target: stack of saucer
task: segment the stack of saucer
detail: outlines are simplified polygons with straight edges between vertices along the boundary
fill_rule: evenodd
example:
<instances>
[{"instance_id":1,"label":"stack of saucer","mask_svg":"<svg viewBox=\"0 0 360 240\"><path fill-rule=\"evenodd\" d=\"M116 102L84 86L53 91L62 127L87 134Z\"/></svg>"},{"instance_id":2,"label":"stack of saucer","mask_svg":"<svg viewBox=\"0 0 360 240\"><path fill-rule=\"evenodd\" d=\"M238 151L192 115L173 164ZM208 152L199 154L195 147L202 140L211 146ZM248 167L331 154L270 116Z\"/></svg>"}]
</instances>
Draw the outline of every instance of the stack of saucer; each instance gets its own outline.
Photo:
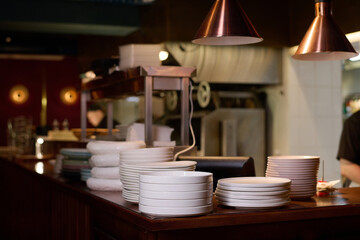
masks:
<instances>
[{"instance_id":1,"label":"stack of saucer","mask_svg":"<svg viewBox=\"0 0 360 240\"><path fill-rule=\"evenodd\" d=\"M62 148L59 153L63 156L62 161L61 170L61 174L67 177L73 177L80 178L82 169L90 169L89 161L88 161L91 156L91 153L84 148Z\"/></svg>"},{"instance_id":2,"label":"stack of saucer","mask_svg":"<svg viewBox=\"0 0 360 240\"><path fill-rule=\"evenodd\" d=\"M153 172L170 171L194 171L196 167L196 161L172 161L170 162L149 162L141 163L143 162L137 163L125 163L120 165L120 179L123 184L123 190L122 194L125 200L134 203L138 203L139 199L139 178L141 173Z\"/></svg>"},{"instance_id":3,"label":"stack of saucer","mask_svg":"<svg viewBox=\"0 0 360 240\"><path fill-rule=\"evenodd\" d=\"M260 177L235 177L233 178L225 178L218 181L217 187L215 193L216 198L220 205L235 207L267 208L284 206L290 203L289 195L291 180L284 178Z\"/></svg>"},{"instance_id":4,"label":"stack of saucer","mask_svg":"<svg viewBox=\"0 0 360 240\"><path fill-rule=\"evenodd\" d=\"M140 186L139 209L142 212L150 215L172 217L179 217L206 214L212 210L212 188L213 174L208 172L170 171L165 171L161 172L157 172L141 173L140 178Z\"/></svg>"},{"instance_id":5,"label":"stack of saucer","mask_svg":"<svg viewBox=\"0 0 360 240\"><path fill-rule=\"evenodd\" d=\"M267 177L279 177L288 178L292 180L291 186L290 197L293 198L307 198L311 197L316 194L317 176L320 161L320 157L316 156L269 156L268 159L266 174Z\"/></svg>"}]
</instances>

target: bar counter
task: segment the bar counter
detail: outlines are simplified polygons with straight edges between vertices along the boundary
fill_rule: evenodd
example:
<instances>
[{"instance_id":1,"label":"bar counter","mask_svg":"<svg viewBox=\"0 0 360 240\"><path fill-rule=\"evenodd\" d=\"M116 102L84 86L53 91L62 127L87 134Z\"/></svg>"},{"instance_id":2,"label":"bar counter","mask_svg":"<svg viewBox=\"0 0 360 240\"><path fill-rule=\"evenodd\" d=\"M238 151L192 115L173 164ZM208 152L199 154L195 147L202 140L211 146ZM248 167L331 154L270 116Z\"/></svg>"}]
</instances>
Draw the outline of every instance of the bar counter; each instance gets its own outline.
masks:
<instances>
[{"instance_id":1,"label":"bar counter","mask_svg":"<svg viewBox=\"0 0 360 240\"><path fill-rule=\"evenodd\" d=\"M332 196L298 200L292 200L291 204L280 208L264 209L234 208L218 206L214 198L214 210L207 215L192 217L166 218L147 216L139 212L137 205L126 202L122 197L120 192L110 192L92 191L87 188L85 183L75 179L65 178L58 174L54 173L52 160L45 160L10 158L2 157L0 161L1 204L0 233L3 239L359 239L358 225L360 221L360 188L346 188L338 189ZM35 167L38 162L43 162L43 173L39 174L35 171Z\"/></svg>"}]
</instances>

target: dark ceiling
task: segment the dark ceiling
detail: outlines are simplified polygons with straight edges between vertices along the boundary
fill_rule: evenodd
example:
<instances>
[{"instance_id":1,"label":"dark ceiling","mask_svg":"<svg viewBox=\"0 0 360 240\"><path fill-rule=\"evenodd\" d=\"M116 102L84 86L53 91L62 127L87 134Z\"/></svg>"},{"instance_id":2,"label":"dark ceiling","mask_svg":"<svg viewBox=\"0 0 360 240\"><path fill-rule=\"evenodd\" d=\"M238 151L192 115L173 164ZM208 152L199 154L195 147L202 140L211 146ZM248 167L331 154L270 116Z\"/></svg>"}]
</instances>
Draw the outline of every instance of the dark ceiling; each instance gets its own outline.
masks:
<instances>
[{"instance_id":1,"label":"dark ceiling","mask_svg":"<svg viewBox=\"0 0 360 240\"><path fill-rule=\"evenodd\" d=\"M158 43L166 41L190 41L215 0L157 0L149 4L128 4L137 1L122 0L2 0L0 4L0 52L5 53L43 53L77 55L80 60L109 57L117 54L118 45L130 43ZM277 47L298 45L314 17L314 0L240 0L241 4L258 32L265 39L260 45ZM332 0L333 14L337 23L345 33L353 32L360 30L360 0ZM12 37L10 43L8 37Z\"/></svg>"}]
</instances>

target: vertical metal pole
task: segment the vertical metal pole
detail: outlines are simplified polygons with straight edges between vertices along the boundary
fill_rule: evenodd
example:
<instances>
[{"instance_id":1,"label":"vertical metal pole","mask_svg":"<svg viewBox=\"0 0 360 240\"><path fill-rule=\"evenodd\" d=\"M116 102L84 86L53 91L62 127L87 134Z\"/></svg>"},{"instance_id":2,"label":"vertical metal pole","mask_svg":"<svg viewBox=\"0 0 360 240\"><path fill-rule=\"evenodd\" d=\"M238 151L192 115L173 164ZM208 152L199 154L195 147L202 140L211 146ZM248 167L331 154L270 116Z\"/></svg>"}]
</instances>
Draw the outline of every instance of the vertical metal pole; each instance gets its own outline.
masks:
<instances>
[{"instance_id":1,"label":"vertical metal pole","mask_svg":"<svg viewBox=\"0 0 360 240\"><path fill-rule=\"evenodd\" d=\"M189 78L182 78L181 85L182 83L181 90L181 137L181 141L183 146L185 146L189 145Z\"/></svg>"},{"instance_id":2,"label":"vertical metal pole","mask_svg":"<svg viewBox=\"0 0 360 240\"><path fill-rule=\"evenodd\" d=\"M152 138L152 98L153 78L150 76L146 76L145 79L145 140L146 146L151 146L153 145Z\"/></svg>"},{"instance_id":3,"label":"vertical metal pole","mask_svg":"<svg viewBox=\"0 0 360 240\"><path fill-rule=\"evenodd\" d=\"M107 103L107 121L108 135L112 135L112 130L114 126L113 125L113 102L111 101Z\"/></svg>"},{"instance_id":4,"label":"vertical metal pole","mask_svg":"<svg viewBox=\"0 0 360 240\"><path fill-rule=\"evenodd\" d=\"M84 141L86 138L86 134L87 116L87 108L88 92L81 92L81 117L80 115L81 123L81 141Z\"/></svg>"}]
</instances>

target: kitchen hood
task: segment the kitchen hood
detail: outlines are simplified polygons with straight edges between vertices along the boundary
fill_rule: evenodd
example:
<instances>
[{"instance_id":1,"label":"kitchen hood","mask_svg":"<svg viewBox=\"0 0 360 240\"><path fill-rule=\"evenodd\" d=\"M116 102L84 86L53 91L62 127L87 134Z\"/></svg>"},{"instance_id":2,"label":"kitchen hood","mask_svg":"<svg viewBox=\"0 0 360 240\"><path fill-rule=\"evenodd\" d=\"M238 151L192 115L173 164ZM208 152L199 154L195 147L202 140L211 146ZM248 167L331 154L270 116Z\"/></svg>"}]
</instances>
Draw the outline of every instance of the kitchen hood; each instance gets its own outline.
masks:
<instances>
[{"instance_id":1,"label":"kitchen hood","mask_svg":"<svg viewBox=\"0 0 360 240\"><path fill-rule=\"evenodd\" d=\"M199 45L186 42L168 42L163 45L170 52L172 56L181 66L188 67L196 67L197 71L197 75L193 80L197 82L205 81L211 83L251 84L276 84L280 82L281 76L282 49L278 48L262 47L249 45L243 46L217 46Z\"/></svg>"}]
</instances>

